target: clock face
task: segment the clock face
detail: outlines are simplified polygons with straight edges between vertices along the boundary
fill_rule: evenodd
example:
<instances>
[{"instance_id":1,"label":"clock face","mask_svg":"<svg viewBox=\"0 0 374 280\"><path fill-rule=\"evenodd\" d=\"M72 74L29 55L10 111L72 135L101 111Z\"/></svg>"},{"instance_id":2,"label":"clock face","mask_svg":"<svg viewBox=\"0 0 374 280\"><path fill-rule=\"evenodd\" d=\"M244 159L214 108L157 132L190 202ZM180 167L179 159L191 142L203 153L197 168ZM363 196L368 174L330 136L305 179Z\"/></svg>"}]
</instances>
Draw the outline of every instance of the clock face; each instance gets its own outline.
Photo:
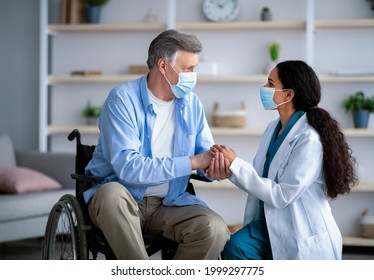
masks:
<instances>
[{"instance_id":1,"label":"clock face","mask_svg":"<svg viewBox=\"0 0 374 280\"><path fill-rule=\"evenodd\" d=\"M206 18L211 21L230 21L234 20L238 17L240 10L239 0L204 0L203 3L202 10Z\"/></svg>"}]
</instances>

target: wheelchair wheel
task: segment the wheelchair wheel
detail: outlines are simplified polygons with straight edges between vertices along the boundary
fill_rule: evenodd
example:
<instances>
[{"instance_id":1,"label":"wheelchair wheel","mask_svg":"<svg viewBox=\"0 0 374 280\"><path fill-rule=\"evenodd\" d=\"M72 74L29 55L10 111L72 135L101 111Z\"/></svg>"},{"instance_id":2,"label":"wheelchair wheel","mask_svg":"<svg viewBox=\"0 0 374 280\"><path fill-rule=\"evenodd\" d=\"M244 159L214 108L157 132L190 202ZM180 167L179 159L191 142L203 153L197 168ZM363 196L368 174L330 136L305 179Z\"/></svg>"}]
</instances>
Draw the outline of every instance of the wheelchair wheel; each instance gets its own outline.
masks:
<instances>
[{"instance_id":1,"label":"wheelchair wheel","mask_svg":"<svg viewBox=\"0 0 374 280\"><path fill-rule=\"evenodd\" d=\"M68 194L61 197L59 201L53 207L49 215L46 227L45 237L43 251L43 260L65 260L88 259L88 250L86 233L84 229L84 219L80 204L73 195Z\"/></svg>"}]
</instances>

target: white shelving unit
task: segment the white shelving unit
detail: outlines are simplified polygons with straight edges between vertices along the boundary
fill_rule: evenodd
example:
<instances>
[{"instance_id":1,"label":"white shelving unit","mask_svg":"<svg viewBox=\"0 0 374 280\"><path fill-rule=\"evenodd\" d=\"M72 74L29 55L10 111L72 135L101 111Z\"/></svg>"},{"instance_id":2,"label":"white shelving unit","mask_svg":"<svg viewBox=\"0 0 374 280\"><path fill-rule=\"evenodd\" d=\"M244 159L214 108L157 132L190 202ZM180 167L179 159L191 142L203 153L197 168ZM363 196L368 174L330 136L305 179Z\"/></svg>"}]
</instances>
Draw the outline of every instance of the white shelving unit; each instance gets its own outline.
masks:
<instances>
[{"instance_id":1,"label":"white shelving unit","mask_svg":"<svg viewBox=\"0 0 374 280\"><path fill-rule=\"evenodd\" d=\"M156 34L168 28L175 28L190 32L195 32L203 37L207 36L211 41L213 36L222 32L238 34L255 34L252 36L260 36L264 34L280 32L292 32L301 38L300 46L303 50L305 59L310 65L315 66L316 46L316 37L319 31L337 30L349 33L364 29L374 30L374 19L342 19L320 20L314 17L315 0L305 0L305 18L301 20L275 20L270 22L250 21L245 21L217 23L198 21L176 21L178 1L174 0L165 0L166 20L158 23L144 23L138 22L120 23L84 24L69 25L52 23L48 23L48 0L41 0L40 27L41 32L40 43L40 99L39 136L39 150L44 151L50 150L50 143L55 136L68 134L72 129L77 128L84 134L96 136L99 128L83 125L79 122L75 123L54 122L51 101L55 87L66 87L70 89L77 86L80 90L84 87L113 85L137 78L140 75L118 74L106 73L100 76L85 77L77 76L72 76L66 73L54 72L51 67L53 56L54 40L60 37L79 36L83 39L87 36L107 36L107 34L116 34L120 35L141 33L151 38ZM216 75L198 75L198 83L205 88L214 87L256 87L266 81L267 75L242 71L242 73L220 73ZM324 72L319 74L320 82L330 88L339 85L361 85L374 84L374 75L359 76L355 75L347 76L335 76ZM215 137L241 137L257 138L263 133L263 128L250 127L243 129L229 129L212 127L212 131ZM366 143L372 143L374 139L374 129L356 129L344 128L344 134L351 139L365 139ZM356 193L369 192L374 194L374 183L362 183L352 192ZM345 243L350 245L363 244L373 247L373 240L364 240L352 238L346 238ZM225 181L213 186L219 188L234 188L230 182ZM197 182L197 186L202 188L207 187L204 183ZM222 60L231 58L223 56ZM65 104L67 111L69 106ZM213 187L209 183L209 188Z\"/></svg>"},{"instance_id":2,"label":"white shelving unit","mask_svg":"<svg viewBox=\"0 0 374 280\"><path fill-rule=\"evenodd\" d=\"M94 76L90 77L78 76L60 76L48 75L48 84L52 85L59 83L118 83L131 80L135 78L139 77L139 75L128 75ZM259 74L257 75L202 75L198 76L198 82L201 83L260 83L267 79L266 75ZM343 76L321 75L319 78L321 82L326 83L370 83L374 82L374 76Z\"/></svg>"}]
</instances>

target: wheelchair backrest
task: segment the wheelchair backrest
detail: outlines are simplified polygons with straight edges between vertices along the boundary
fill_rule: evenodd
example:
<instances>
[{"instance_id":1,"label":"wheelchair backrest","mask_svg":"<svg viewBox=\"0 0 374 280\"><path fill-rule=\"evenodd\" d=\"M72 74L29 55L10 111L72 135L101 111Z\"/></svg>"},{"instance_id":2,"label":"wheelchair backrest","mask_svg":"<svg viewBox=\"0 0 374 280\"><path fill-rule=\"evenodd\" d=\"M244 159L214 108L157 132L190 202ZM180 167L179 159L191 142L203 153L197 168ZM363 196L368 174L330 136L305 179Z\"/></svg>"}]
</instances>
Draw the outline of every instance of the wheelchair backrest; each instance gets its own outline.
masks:
<instances>
[{"instance_id":1,"label":"wheelchair backrest","mask_svg":"<svg viewBox=\"0 0 374 280\"><path fill-rule=\"evenodd\" d=\"M96 146L92 145L88 145L78 144L76 148L76 153L75 172L78 174L85 174L85 168L90 160L91 160Z\"/></svg>"},{"instance_id":2,"label":"wheelchair backrest","mask_svg":"<svg viewBox=\"0 0 374 280\"><path fill-rule=\"evenodd\" d=\"M87 215L85 207L83 207L85 204L83 193L92 186L92 184L96 182L93 176L85 176L85 169L89 161L91 160L96 146L94 145L83 145L81 142L81 137L80 133L78 129L74 129L68 136L68 140L72 141L76 138L76 145L75 168L75 174L72 174L72 178L74 178L76 182L76 197L84 210L84 215Z\"/></svg>"},{"instance_id":3,"label":"wheelchair backrest","mask_svg":"<svg viewBox=\"0 0 374 280\"><path fill-rule=\"evenodd\" d=\"M84 175L85 173L85 168L90 160L91 160L96 146L94 145L83 145L81 142L81 137L80 133L78 129L75 129L69 134L68 139L72 142L75 138L76 140L76 147L75 168L75 173L78 174Z\"/></svg>"}]
</instances>

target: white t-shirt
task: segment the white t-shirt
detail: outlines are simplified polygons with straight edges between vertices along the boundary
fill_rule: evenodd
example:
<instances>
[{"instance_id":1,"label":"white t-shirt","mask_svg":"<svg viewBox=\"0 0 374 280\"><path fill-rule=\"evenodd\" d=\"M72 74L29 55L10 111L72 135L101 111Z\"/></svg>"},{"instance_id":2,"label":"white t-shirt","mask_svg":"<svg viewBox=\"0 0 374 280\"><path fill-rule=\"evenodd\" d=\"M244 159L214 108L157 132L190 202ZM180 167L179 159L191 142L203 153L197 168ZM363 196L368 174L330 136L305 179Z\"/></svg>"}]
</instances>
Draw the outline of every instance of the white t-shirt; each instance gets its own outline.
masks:
<instances>
[{"instance_id":1,"label":"white t-shirt","mask_svg":"<svg viewBox=\"0 0 374 280\"><path fill-rule=\"evenodd\" d=\"M159 99L155 96L148 90L153 106L153 108L157 116L156 117L152 138L152 150L153 158L172 157L173 153L173 144L174 134L176 126L175 114L174 110L175 104L175 98L171 101L164 101ZM168 191L169 187L169 182L160 185L147 188L145 196L150 196L165 197Z\"/></svg>"}]
</instances>

